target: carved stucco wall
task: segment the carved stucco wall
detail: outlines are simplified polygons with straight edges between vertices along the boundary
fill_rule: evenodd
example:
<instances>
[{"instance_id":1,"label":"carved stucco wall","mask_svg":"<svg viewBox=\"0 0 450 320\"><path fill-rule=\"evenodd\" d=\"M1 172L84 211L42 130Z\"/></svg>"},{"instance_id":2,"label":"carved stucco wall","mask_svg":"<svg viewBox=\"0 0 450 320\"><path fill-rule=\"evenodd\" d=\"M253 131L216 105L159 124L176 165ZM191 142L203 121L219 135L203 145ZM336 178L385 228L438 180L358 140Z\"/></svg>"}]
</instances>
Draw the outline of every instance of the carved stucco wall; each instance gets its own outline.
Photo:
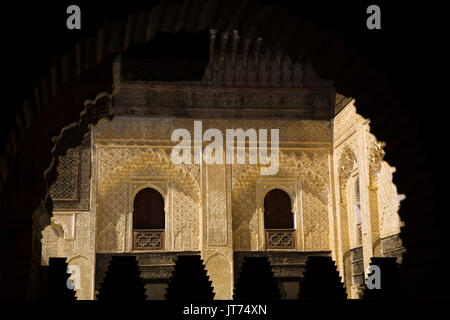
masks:
<instances>
[{"instance_id":1,"label":"carved stucco wall","mask_svg":"<svg viewBox=\"0 0 450 320\"><path fill-rule=\"evenodd\" d=\"M96 252L132 252L132 216L134 195L144 187L154 187L164 196L166 215L165 251L200 251L214 286L217 298L231 298L233 286L233 250L265 250L263 211L263 200L266 193L275 187L285 190L291 198L297 236L297 251L330 250L348 284L344 266L348 258L347 252L355 246L354 222L349 210L352 200L351 186L358 176L360 180L363 221L363 250L365 264L377 249L374 239L397 234L401 223L397 214L399 204L395 186L392 182L393 168L383 161L382 145L370 134L368 121L358 115L352 103L339 113L334 122L303 120L290 121L274 120L203 120L203 132L209 128L216 128L224 133L228 128L280 129L280 156L279 171L274 176L262 176L258 165L240 164L208 165L174 165L169 156L174 143L170 139L175 128L186 128L193 134L193 119L157 119L138 117L115 117L113 121L101 120L91 131L92 142L70 151L62 160L58 169L59 177L53 189L56 199L52 224L43 231L44 262L51 256L67 256L70 264L80 266L82 273L82 289L77 294L78 298L93 299L93 278Z\"/></svg>"},{"instance_id":2,"label":"carved stucco wall","mask_svg":"<svg viewBox=\"0 0 450 320\"><path fill-rule=\"evenodd\" d=\"M48 259L51 257L66 257L69 267L74 266L79 268L80 274L80 286L76 293L76 297L80 300L88 300L93 298L93 293L95 261L95 252L94 248L95 238L95 221L90 212L79 212L57 211L53 212L52 223L44 229L42 243L42 265L48 265Z\"/></svg>"},{"instance_id":3,"label":"carved stucco wall","mask_svg":"<svg viewBox=\"0 0 450 320\"><path fill-rule=\"evenodd\" d=\"M397 193L397 189L395 185L392 181L392 176L395 171L395 169L391 167L385 162L383 163L379 177L379 191L378 196L380 215L380 236L383 238L399 233L400 227L402 223L398 214L395 214L398 212L400 203L399 198L400 197Z\"/></svg>"},{"instance_id":4,"label":"carved stucco wall","mask_svg":"<svg viewBox=\"0 0 450 320\"><path fill-rule=\"evenodd\" d=\"M351 103L338 114L334 122L334 129L335 145L334 158L337 160L341 158L343 153L347 148L353 151L356 157L356 161L353 171L359 172L362 197L369 200L368 191L370 186L377 188L377 201L373 203L376 204L379 212L380 234L381 238L400 233L401 222L398 213L401 196L397 194L397 189L392 179L395 169L383 160L384 153L383 149L384 143L377 141L376 137L370 133L370 127L369 122L356 113L355 103ZM372 206L369 201L365 201L368 206ZM374 209L368 208L367 213ZM335 172L338 176L340 172Z\"/></svg>"},{"instance_id":5,"label":"carved stucco wall","mask_svg":"<svg viewBox=\"0 0 450 320\"><path fill-rule=\"evenodd\" d=\"M325 149L311 150L306 149L295 151L281 151L279 170L277 174L269 177L260 175L259 167L250 165L233 165L233 181L232 200L234 250L265 250L263 215L264 210L263 201L266 194L272 189L278 188L286 191L290 196L296 223L297 237L297 248L302 251L330 250L329 223L329 154L330 150ZM324 125L319 122L317 126Z\"/></svg>"},{"instance_id":6,"label":"carved stucco wall","mask_svg":"<svg viewBox=\"0 0 450 320\"><path fill-rule=\"evenodd\" d=\"M53 222L44 229L42 243L42 265L48 265L48 259L51 257L66 257L69 267L72 266L78 267L80 271L80 286L76 293L76 297L81 300L88 300L93 298L93 282L95 262L95 252L94 248L95 238L95 221L90 212L81 212L55 211L51 220Z\"/></svg>"},{"instance_id":7,"label":"carved stucco wall","mask_svg":"<svg viewBox=\"0 0 450 320\"><path fill-rule=\"evenodd\" d=\"M98 175L97 216L97 252L120 252L131 251L132 246L131 241L133 201L137 191L143 187L151 187L160 191L165 200L166 224L166 250L184 251L199 250L199 228L200 192L198 183L191 171L199 170L198 165L176 166L172 164L169 154L162 149L155 150L149 147L120 147L97 145Z\"/></svg>"},{"instance_id":8,"label":"carved stucco wall","mask_svg":"<svg viewBox=\"0 0 450 320\"><path fill-rule=\"evenodd\" d=\"M59 157L59 163L57 167L57 176L56 180L50 187L50 193L53 202L54 210L64 211L76 210L89 211L91 198L90 194L91 190L91 140L89 134L83 141L81 145L75 148L68 149L66 155Z\"/></svg>"},{"instance_id":9,"label":"carved stucco wall","mask_svg":"<svg viewBox=\"0 0 450 320\"><path fill-rule=\"evenodd\" d=\"M59 158L59 164L57 168L58 176L55 182L50 188L50 192L53 202L53 216L50 225L45 228L42 234L42 264L47 266L49 257L66 257L69 267L78 267L80 271L80 286L76 293L77 298L81 300L92 299L93 293L95 258L95 210L91 210L91 203L95 203L91 196L91 140L89 134L79 147L69 149L65 155Z\"/></svg>"},{"instance_id":10,"label":"carved stucco wall","mask_svg":"<svg viewBox=\"0 0 450 320\"><path fill-rule=\"evenodd\" d=\"M337 233L336 252L336 261L349 292L350 297L358 298L358 288L352 283L350 249L358 247L356 226L354 212L355 185L357 177L359 179L362 222L362 247L364 270L369 266L371 256L382 256L380 238L390 235L397 235L400 231L400 220L398 215L399 199L396 188L392 181L392 175L395 169L389 166L383 159L384 154L382 142L378 142L370 132L369 121L356 114L356 109L353 101L336 116L334 123L334 168L336 200L336 221L335 228Z\"/></svg>"},{"instance_id":11,"label":"carved stucco wall","mask_svg":"<svg viewBox=\"0 0 450 320\"><path fill-rule=\"evenodd\" d=\"M131 250L130 236L132 205L136 183L147 186L158 186L166 201L167 226L166 251L200 250L215 288L217 298L230 298L232 293L233 249L264 250L264 234L261 225L261 201L268 190L261 188L257 198L256 185L261 183L260 167L252 165L175 165L171 162L170 153L174 143L170 141L172 131L179 127L188 129L194 139L193 120L173 119L158 119L131 117L116 117L113 121L101 120L93 130L93 135L97 173L97 252L122 252ZM329 225L329 158L331 142L331 125L327 121L203 120L203 132L209 128L216 128L224 133L228 128L257 129L280 128L280 171L264 181L264 185L292 188L291 194L294 198L299 236L299 248L307 250L330 250ZM213 267L218 264L222 265L220 270Z\"/></svg>"}]
</instances>

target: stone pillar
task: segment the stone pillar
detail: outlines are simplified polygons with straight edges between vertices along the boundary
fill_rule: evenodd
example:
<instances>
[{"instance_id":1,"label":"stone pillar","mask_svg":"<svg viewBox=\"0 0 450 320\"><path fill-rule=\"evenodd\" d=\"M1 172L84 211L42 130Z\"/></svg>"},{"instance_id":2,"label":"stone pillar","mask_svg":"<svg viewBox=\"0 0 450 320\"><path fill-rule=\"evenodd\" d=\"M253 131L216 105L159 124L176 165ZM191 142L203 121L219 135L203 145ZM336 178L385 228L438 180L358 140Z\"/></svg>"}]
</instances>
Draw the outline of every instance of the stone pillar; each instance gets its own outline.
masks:
<instances>
[{"instance_id":1,"label":"stone pillar","mask_svg":"<svg viewBox=\"0 0 450 320\"><path fill-rule=\"evenodd\" d=\"M371 180L369 187L369 195L370 217L371 235L373 256L377 257L381 257L382 255L381 245L380 232L379 212L378 205L378 187L376 182Z\"/></svg>"},{"instance_id":2,"label":"stone pillar","mask_svg":"<svg viewBox=\"0 0 450 320\"><path fill-rule=\"evenodd\" d=\"M353 283L352 274L352 263L350 247L350 240L349 223L348 219L349 215L348 192L348 184L350 177L350 175L356 162L356 156L350 147L346 146L343 151L339 160L338 168L340 200L339 204L340 210L340 228L341 248L343 265L344 283L347 291L348 297L353 298L352 289Z\"/></svg>"},{"instance_id":3,"label":"stone pillar","mask_svg":"<svg viewBox=\"0 0 450 320\"><path fill-rule=\"evenodd\" d=\"M232 234L231 205L231 181L230 166L223 164L202 164L203 214L203 223L202 256L215 293L215 299L232 299L233 287L233 257Z\"/></svg>"},{"instance_id":4,"label":"stone pillar","mask_svg":"<svg viewBox=\"0 0 450 320\"><path fill-rule=\"evenodd\" d=\"M343 182L340 185L340 220L341 242L342 261L343 267L343 279L347 292L348 296L351 297L351 288L353 284L352 279L352 265L351 260L350 241L350 237L348 219L348 212L347 189L347 184Z\"/></svg>"},{"instance_id":5,"label":"stone pillar","mask_svg":"<svg viewBox=\"0 0 450 320\"><path fill-rule=\"evenodd\" d=\"M383 149L384 143L380 143L375 141L370 145L369 150L369 195L370 217L370 223L372 246L373 256L377 257L381 257L382 253L380 233L380 228L378 198L378 179L382 166L382 160L384 156L384 152Z\"/></svg>"}]
</instances>

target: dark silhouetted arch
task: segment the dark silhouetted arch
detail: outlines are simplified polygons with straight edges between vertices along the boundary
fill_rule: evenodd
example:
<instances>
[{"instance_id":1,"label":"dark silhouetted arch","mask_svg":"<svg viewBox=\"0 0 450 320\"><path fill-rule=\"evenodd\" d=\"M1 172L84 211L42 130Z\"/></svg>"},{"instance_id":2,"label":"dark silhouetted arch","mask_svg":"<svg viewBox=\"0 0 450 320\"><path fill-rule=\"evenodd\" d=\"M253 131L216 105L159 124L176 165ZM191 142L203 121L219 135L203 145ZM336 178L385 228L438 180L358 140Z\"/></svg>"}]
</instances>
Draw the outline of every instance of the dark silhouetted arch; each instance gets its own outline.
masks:
<instances>
[{"instance_id":1,"label":"dark silhouetted arch","mask_svg":"<svg viewBox=\"0 0 450 320\"><path fill-rule=\"evenodd\" d=\"M133 221L133 230L148 229L165 229L165 223L164 199L160 193L156 190L151 188L145 188L137 193L134 200Z\"/></svg>"},{"instance_id":2,"label":"dark silhouetted arch","mask_svg":"<svg viewBox=\"0 0 450 320\"><path fill-rule=\"evenodd\" d=\"M273 189L267 193L264 199L264 223L265 229L294 229L294 220L292 210L291 201L289 195L285 191L278 189Z\"/></svg>"}]
</instances>

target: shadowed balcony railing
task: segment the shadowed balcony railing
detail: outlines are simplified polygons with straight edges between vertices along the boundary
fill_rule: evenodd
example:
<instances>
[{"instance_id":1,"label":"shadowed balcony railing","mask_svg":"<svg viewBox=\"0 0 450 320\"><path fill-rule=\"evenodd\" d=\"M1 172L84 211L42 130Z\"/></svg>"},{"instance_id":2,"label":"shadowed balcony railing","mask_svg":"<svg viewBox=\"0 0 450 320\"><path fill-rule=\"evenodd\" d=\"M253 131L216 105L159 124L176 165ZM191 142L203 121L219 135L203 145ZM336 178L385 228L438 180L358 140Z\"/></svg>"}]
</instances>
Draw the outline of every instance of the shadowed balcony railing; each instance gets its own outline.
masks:
<instances>
[{"instance_id":1,"label":"shadowed balcony railing","mask_svg":"<svg viewBox=\"0 0 450 320\"><path fill-rule=\"evenodd\" d=\"M266 229L265 231L266 245L267 249L296 249L296 244L295 229Z\"/></svg>"},{"instance_id":2,"label":"shadowed balcony railing","mask_svg":"<svg viewBox=\"0 0 450 320\"><path fill-rule=\"evenodd\" d=\"M144 229L140 230L133 230L133 250L164 250L164 230L158 229Z\"/></svg>"}]
</instances>

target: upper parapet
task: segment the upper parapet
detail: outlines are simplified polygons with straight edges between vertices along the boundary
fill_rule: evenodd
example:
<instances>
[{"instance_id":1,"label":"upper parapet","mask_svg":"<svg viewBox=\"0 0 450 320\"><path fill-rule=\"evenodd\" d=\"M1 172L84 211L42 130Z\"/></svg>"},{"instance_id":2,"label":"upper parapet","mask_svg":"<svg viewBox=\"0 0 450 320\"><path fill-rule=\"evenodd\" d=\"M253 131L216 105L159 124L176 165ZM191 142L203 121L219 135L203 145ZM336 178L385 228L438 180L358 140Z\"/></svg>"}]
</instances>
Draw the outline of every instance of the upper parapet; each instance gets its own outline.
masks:
<instances>
[{"instance_id":1,"label":"upper parapet","mask_svg":"<svg viewBox=\"0 0 450 320\"><path fill-rule=\"evenodd\" d=\"M309 61L299 62L294 62L283 52L276 50L271 50L268 46L264 44L262 38L250 39L249 38L241 39L237 29L230 33L219 33L215 30L210 30L210 44L209 61L202 80L202 85L213 86L238 87L284 88L332 88L332 81L319 78L314 71Z\"/></svg>"},{"instance_id":2,"label":"upper parapet","mask_svg":"<svg viewBox=\"0 0 450 320\"><path fill-rule=\"evenodd\" d=\"M138 47L125 53L122 57L118 79L114 86L118 89L113 101L114 114L129 114L145 116L172 116L184 118L230 118L253 119L304 119L331 120L334 115L335 92L332 81L319 78L308 61L293 62L286 53L277 50L271 50L261 39L240 38L238 31L218 33L215 29L198 35L183 32L173 35L160 34L144 46Z\"/></svg>"}]
</instances>

